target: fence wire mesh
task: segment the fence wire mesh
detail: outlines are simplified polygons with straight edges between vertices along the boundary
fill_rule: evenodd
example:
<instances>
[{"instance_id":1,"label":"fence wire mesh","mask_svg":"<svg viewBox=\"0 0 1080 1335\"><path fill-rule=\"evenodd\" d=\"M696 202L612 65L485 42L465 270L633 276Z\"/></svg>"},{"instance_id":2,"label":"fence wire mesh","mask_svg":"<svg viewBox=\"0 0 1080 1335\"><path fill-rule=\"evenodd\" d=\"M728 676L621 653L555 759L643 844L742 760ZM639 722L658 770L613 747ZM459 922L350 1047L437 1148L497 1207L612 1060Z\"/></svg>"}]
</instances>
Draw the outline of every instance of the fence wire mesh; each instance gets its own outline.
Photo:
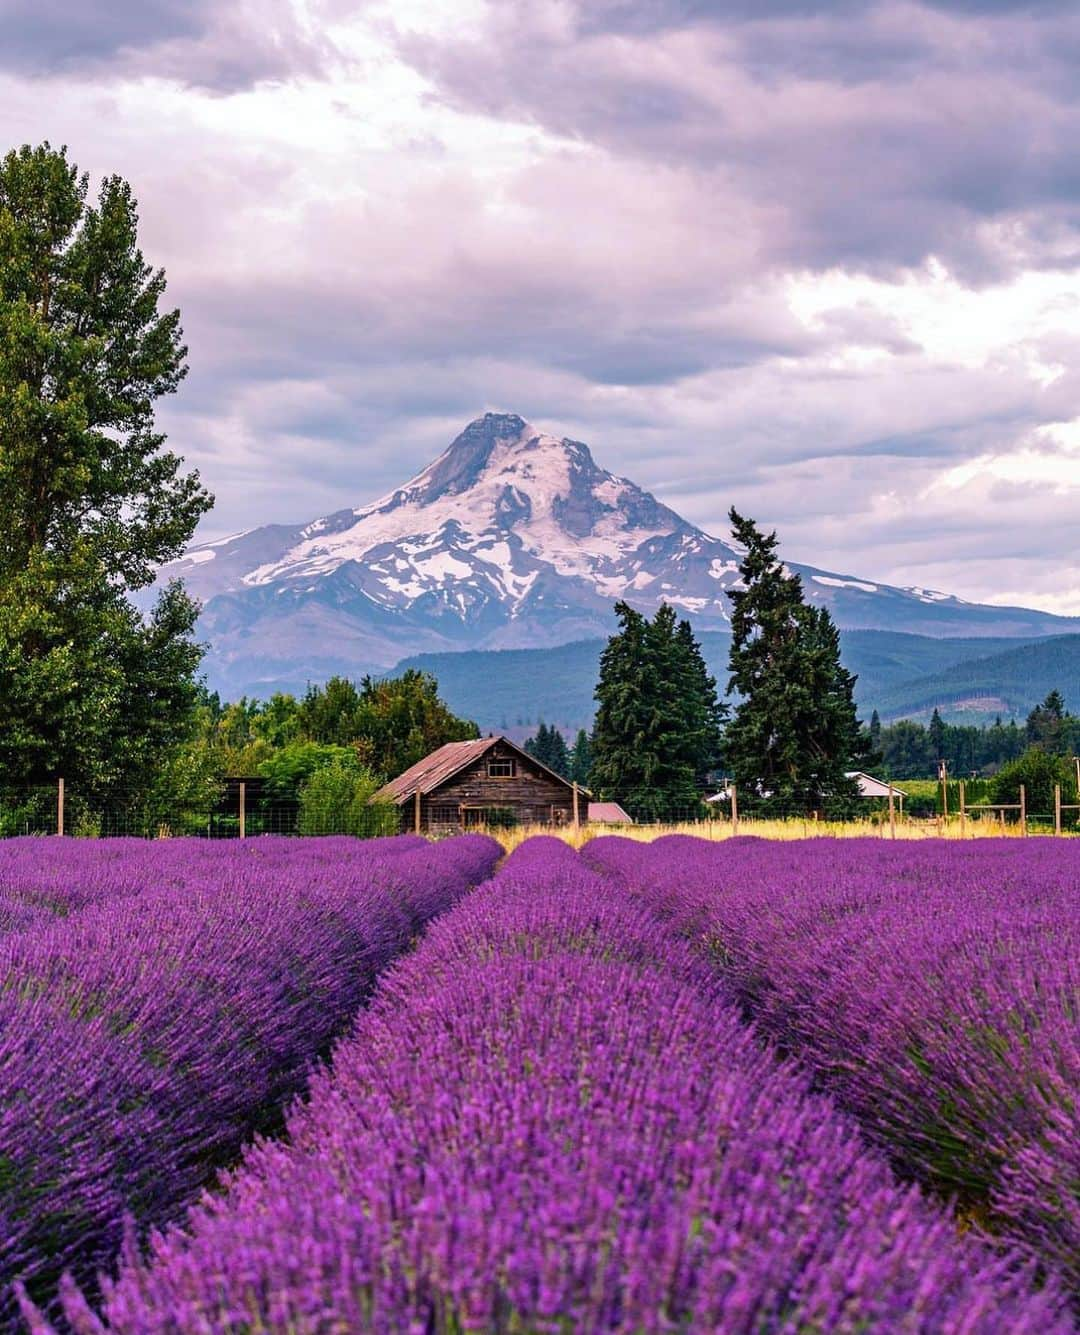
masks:
<instances>
[{"instance_id":1,"label":"fence wire mesh","mask_svg":"<svg viewBox=\"0 0 1080 1335\"><path fill-rule=\"evenodd\" d=\"M349 834L367 838L412 828L411 811L361 802L314 802L247 786L241 781L225 780L215 801L192 805L148 799L142 792L115 792L102 799L60 782L31 786L0 788L0 838L51 835L156 838L183 836L224 839L265 835L306 836ZM1060 811L1021 811L1019 807L991 808L986 803L944 813L917 804L902 811L883 799L869 799L842 813L816 812L781 802L702 801L640 808L640 794L604 794L604 819L589 819L589 795L581 791L578 827L597 832L634 828L638 831L684 830L715 838L757 833L769 837L803 838L818 835L972 838L1002 835L1080 833L1080 809L1063 805ZM542 829L544 825L516 819L512 809L501 808L490 823L492 833ZM461 819L461 828L486 828L480 812ZM553 828L565 829L574 823L563 814ZM629 817L626 823L612 813L613 805Z\"/></svg>"}]
</instances>

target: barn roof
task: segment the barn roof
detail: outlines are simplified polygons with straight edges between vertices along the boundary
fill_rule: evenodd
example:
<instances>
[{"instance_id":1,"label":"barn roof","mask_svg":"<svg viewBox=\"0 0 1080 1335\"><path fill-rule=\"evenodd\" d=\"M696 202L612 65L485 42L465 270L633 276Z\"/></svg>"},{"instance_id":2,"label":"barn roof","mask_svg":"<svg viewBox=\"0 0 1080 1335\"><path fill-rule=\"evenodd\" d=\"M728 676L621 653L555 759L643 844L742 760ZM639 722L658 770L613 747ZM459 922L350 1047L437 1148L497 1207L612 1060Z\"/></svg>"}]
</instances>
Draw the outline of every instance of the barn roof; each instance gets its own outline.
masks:
<instances>
[{"instance_id":1,"label":"barn roof","mask_svg":"<svg viewBox=\"0 0 1080 1335\"><path fill-rule=\"evenodd\" d=\"M521 747L504 736L490 736L486 738L445 744L389 782L374 795L372 801L391 800L400 805L418 793L425 795L435 790L499 743L511 749L552 778L568 787L572 786L570 782L531 756Z\"/></svg>"}]
</instances>

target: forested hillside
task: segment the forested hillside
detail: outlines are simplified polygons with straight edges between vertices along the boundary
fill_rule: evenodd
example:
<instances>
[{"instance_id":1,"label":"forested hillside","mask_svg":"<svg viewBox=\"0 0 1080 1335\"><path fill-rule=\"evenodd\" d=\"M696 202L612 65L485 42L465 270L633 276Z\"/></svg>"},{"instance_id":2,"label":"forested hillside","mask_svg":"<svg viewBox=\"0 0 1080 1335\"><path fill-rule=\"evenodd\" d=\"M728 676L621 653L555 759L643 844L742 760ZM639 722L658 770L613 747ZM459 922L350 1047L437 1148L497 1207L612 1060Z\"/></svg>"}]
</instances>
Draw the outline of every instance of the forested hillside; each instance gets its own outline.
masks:
<instances>
[{"instance_id":1,"label":"forested hillside","mask_svg":"<svg viewBox=\"0 0 1080 1335\"><path fill-rule=\"evenodd\" d=\"M1022 719L1053 689L1059 689L1070 704L1080 704L1080 635L1058 636L1027 642L994 638L937 639L898 632L859 630L841 632L843 661L858 676L855 696L864 719L876 709L884 722L904 716L928 720L936 706L947 721L992 722L995 716ZM593 693L603 641L589 639L549 649L485 651L420 655L401 661L394 674L416 667L437 677L444 699L456 713L476 720L483 729L496 729L524 736L542 719L569 732L591 725L594 709ZM726 687L730 635L708 631L699 636L703 656L721 691Z\"/></svg>"}]
</instances>

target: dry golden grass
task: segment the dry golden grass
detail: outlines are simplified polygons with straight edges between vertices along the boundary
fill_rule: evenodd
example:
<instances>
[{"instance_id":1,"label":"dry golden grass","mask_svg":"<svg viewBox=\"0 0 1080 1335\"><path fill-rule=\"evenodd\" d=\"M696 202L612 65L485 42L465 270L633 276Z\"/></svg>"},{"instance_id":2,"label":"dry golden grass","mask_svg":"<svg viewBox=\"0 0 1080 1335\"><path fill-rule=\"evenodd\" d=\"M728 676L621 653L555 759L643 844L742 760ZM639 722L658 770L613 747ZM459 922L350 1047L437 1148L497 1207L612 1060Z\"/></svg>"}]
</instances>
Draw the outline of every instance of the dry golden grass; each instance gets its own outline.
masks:
<instances>
[{"instance_id":1,"label":"dry golden grass","mask_svg":"<svg viewBox=\"0 0 1080 1335\"><path fill-rule=\"evenodd\" d=\"M509 852L533 835L552 835L577 848L598 836L613 834L647 843L663 835L682 834L717 841L732 838L734 833L730 820L664 824L616 825L583 824L577 828L570 826L526 825L505 829L493 828L487 831ZM743 819L739 821L738 834L780 840L794 840L817 837L844 838L868 837L889 840L892 836L887 821L826 822L800 819ZM919 840L943 838L952 840L993 837L1023 837L1017 823L1005 825L990 819L961 821L957 818L946 822L903 820L896 823L895 838L907 840Z\"/></svg>"}]
</instances>

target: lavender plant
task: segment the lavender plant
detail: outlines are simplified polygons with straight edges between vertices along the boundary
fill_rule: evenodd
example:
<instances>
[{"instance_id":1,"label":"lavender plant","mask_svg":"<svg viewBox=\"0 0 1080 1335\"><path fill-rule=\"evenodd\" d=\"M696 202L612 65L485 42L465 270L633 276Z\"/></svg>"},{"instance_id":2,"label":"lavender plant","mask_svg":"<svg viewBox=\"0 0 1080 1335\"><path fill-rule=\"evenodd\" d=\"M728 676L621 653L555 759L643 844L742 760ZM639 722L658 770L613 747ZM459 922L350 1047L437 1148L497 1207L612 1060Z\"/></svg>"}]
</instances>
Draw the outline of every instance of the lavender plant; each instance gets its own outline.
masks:
<instances>
[{"instance_id":1,"label":"lavender plant","mask_svg":"<svg viewBox=\"0 0 1080 1335\"><path fill-rule=\"evenodd\" d=\"M1080 1287L1080 847L1069 842L1001 840L969 844L883 845L878 841L809 841L798 845L735 840L722 846L677 836L647 846L609 838L590 843L587 858L632 887L683 936L703 948L764 1032L813 1067L819 1086L831 1092L904 1172L959 1198L967 1213L994 1226Z\"/></svg>"},{"instance_id":2,"label":"lavender plant","mask_svg":"<svg viewBox=\"0 0 1080 1335\"><path fill-rule=\"evenodd\" d=\"M864 1148L855 1126L745 1026L710 963L644 902L585 869L577 854L552 841L532 841L514 853L496 877L432 926L419 950L384 976L375 999L289 1119L287 1140L256 1143L217 1194L192 1209L185 1228L155 1234L145 1259L130 1238L118 1277L105 1283L100 1314L69 1281L63 1311L78 1335L253 1332L298 1335L335 1331L454 1333L627 1332L934 1332L1064 1335L1073 1328L1053 1287L1032 1292L1030 1268L957 1231L947 1212L894 1182L884 1159ZM50 1325L27 1305L32 1329L42 1335Z\"/></svg>"},{"instance_id":3,"label":"lavender plant","mask_svg":"<svg viewBox=\"0 0 1080 1335\"><path fill-rule=\"evenodd\" d=\"M13 1314L15 1276L47 1300L65 1267L87 1281L116 1254L126 1212L144 1226L172 1219L256 1129L277 1126L281 1105L301 1087L310 1064L353 1017L381 969L410 945L419 929L489 873L501 851L492 839L472 835L433 848L420 840L397 843L256 841L244 846L206 846L196 841L147 846L53 845L20 882L8 865L8 882L26 890L43 883L53 901L65 859L69 876L68 917L48 916L0 939L0 1319ZM143 879L141 894L132 883L132 862Z\"/></svg>"}]
</instances>

